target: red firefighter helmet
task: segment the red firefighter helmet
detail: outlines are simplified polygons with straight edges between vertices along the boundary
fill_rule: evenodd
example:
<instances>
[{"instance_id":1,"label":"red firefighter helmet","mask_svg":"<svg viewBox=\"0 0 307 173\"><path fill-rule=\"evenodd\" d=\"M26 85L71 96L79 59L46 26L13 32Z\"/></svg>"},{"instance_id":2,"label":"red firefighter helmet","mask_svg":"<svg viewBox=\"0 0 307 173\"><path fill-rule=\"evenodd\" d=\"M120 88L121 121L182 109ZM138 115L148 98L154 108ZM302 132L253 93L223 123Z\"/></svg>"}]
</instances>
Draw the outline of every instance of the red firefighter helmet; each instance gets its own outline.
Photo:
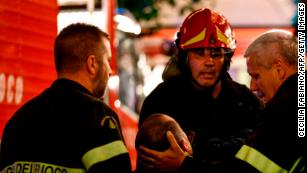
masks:
<instances>
[{"instance_id":1,"label":"red firefighter helmet","mask_svg":"<svg viewBox=\"0 0 307 173\"><path fill-rule=\"evenodd\" d=\"M218 47L225 48L231 52L235 51L236 43L233 32L230 25L225 17L221 14L215 11L206 8L202 8L191 13L184 21L180 29L180 46L183 50L197 48L216 48Z\"/></svg>"}]
</instances>

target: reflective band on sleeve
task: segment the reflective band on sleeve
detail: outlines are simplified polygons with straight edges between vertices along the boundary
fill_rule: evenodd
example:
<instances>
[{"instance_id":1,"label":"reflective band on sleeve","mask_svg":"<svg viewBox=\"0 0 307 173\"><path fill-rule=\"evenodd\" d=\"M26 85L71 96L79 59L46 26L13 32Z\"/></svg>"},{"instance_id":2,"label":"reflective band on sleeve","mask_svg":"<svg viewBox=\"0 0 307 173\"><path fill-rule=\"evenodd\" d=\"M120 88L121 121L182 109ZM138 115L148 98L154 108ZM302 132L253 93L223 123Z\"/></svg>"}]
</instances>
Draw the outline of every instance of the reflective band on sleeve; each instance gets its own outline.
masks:
<instances>
[{"instance_id":1,"label":"reflective band on sleeve","mask_svg":"<svg viewBox=\"0 0 307 173\"><path fill-rule=\"evenodd\" d=\"M290 173L294 172L294 171L297 167L301 161L302 159L302 157L301 157L297 159L289 172ZM304 166L301 168L304 169Z\"/></svg>"},{"instance_id":2,"label":"reflective band on sleeve","mask_svg":"<svg viewBox=\"0 0 307 173\"><path fill-rule=\"evenodd\" d=\"M55 165L46 163L38 162L32 162L22 161L18 161L13 164L8 166L2 170L1 169L1 173L84 173L87 172L83 169L71 168Z\"/></svg>"},{"instance_id":3,"label":"reflective band on sleeve","mask_svg":"<svg viewBox=\"0 0 307 173\"><path fill-rule=\"evenodd\" d=\"M107 160L113 157L117 156L121 154L128 153L128 151L123 142L123 141L118 140L93 149L84 154L83 158L82 156L82 161L84 164L87 170L92 166L97 163L100 162Z\"/></svg>"},{"instance_id":4,"label":"reflective band on sleeve","mask_svg":"<svg viewBox=\"0 0 307 173\"><path fill-rule=\"evenodd\" d=\"M288 171L284 169L272 161L264 155L255 149L246 145L243 145L236 155L235 157L248 163L254 167L259 171L263 173L287 173Z\"/></svg>"}]
</instances>

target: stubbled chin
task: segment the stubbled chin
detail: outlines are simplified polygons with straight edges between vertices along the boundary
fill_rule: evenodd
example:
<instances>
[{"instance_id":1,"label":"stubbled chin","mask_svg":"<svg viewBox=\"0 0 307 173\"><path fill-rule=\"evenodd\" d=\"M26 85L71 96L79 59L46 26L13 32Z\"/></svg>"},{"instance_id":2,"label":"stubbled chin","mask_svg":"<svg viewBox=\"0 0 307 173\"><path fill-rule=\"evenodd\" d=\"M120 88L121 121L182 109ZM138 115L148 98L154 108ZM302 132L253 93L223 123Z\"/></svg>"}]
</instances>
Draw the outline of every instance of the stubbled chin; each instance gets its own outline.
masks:
<instances>
[{"instance_id":1,"label":"stubbled chin","mask_svg":"<svg viewBox=\"0 0 307 173\"><path fill-rule=\"evenodd\" d=\"M215 80L215 76L213 75L208 74L204 74L199 76L199 81L201 81L203 83L210 83L214 81Z\"/></svg>"},{"instance_id":2,"label":"stubbled chin","mask_svg":"<svg viewBox=\"0 0 307 173\"><path fill-rule=\"evenodd\" d=\"M199 82L198 83L203 87L209 87L213 85L214 84L214 80L210 80L206 79L206 80L203 79Z\"/></svg>"},{"instance_id":3,"label":"stubbled chin","mask_svg":"<svg viewBox=\"0 0 307 173\"><path fill-rule=\"evenodd\" d=\"M198 84L203 87L211 87L215 82L215 76L210 74L202 74L198 76L197 81Z\"/></svg>"}]
</instances>

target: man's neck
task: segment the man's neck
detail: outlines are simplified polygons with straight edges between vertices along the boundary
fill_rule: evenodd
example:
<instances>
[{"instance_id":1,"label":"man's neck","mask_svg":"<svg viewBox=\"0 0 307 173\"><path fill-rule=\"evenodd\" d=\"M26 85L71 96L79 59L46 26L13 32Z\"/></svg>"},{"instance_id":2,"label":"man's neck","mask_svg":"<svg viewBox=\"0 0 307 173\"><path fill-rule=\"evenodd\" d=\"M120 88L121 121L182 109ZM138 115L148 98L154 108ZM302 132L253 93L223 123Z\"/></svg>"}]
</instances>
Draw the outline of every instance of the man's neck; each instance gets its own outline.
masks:
<instances>
[{"instance_id":1,"label":"man's neck","mask_svg":"<svg viewBox=\"0 0 307 173\"><path fill-rule=\"evenodd\" d=\"M222 86L221 85L221 81L219 81L214 88L213 91L212 95L214 99L218 97L218 96L221 91Z\"/></svg>"},{"instance_id":2,"label":"man's neck","mask_svg":"<svg viewBox=\"0 0 307 173\"><path fill-rule=\"evenodd\" d=\"M209 92L209 89L211 93L213 98L216 99L221 91L222 86L221 85L221 80L219 80L215 85L214 87L207 87L205 88L200 86L196 81L192 81L193 84L196 89L197 87L197 90L208 90Z\"/></svg>"},{"instance_id":3,"label":"man's neck","mask_svg":"<svg viewBox=\"0 0 307 173\"><path fill-rule=\"evenodd\" d=\"M92 86L87 77L81 73L77 73L79 72L75 73L65 73L59 74L57 78L60 79L62 78L67 79L74 81L78 83L84 87L92 93L93 89L92 91Z\"/></svg>"}]
</instances>

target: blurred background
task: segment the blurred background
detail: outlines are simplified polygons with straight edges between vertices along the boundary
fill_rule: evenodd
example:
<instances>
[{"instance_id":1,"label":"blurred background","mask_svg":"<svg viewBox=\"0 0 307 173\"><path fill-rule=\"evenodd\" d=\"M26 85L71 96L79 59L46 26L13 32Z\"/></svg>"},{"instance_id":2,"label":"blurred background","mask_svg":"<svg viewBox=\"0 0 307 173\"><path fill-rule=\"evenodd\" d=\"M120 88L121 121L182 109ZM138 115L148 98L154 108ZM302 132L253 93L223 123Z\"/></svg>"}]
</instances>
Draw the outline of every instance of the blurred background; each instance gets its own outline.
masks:
<instances>
[{"instance_id":1,"label":"blurred background","mask_svg":"<svg viewBox=\"0 0 307 173\"><path fill-rule=\"evenodd\" d=\"M185 17L193 10L205 7L221 12L227 18L234 29L237 42L237 48L231 64L230 73L233 79L249 87L249 77L246 71L245 60L242 55L248 44L259 34L270 29L284 29L294 32L297 0L173 0L48 0L0 0L0 108L0 136L1 138L4 126L15 111L24 103L44 90L56 77L53 59L53 42L58 32L64 27L72 23L80 22L89 23L97 26L109 33L111 38L113 56L111 62L111 67L114 73L109 82L108 90L106 94L106 101L119 115L124 136L131 158L134 169L136 156L134 145L134 141L137 130L138 115L144 99L162 80L162 73L167 63L176 51L173 42L176 37L176 33Z\"/></svg>"}]
</instances>

